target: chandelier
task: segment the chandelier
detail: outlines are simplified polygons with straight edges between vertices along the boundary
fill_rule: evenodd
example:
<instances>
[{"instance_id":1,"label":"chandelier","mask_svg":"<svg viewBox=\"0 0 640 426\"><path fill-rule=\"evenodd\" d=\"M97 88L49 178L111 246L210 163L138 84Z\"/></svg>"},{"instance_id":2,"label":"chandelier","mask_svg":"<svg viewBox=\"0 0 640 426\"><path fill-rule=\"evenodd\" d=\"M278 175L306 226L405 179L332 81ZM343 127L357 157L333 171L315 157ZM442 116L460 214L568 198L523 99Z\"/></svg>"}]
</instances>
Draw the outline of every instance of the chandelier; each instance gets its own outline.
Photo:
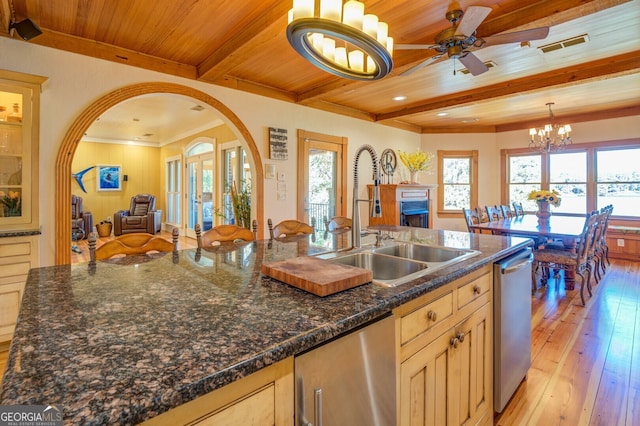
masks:
<instances>
[{"instance_id":1,"label":"chandelier","mask_svg":"<svg viewBox=\"0 0 640 426\"><path fill-rule=\"evenodd\" d=\"M536 151L549 152L561 150L566 146L572 144L572 141L570 137L571 127L570 125L559 125L554 122L554 115L551 108L555 103L551 102L546 104L549 109L549 123L542 128L532 128L529 130L530 138L529 149Z\"/></svg>"},{"instance_id":2,"label":"chandelier","mask_svg":"<svg viewBox=\"0 0 640 426\"><path fill-rule=\"evenodd\" d=\"M293 0L293 7L289 12L289 23L287 29L287 38L292 47L308 61L325 71L340 77L356 80L377 80L389 74L393 66L392 58L393 38L388 36L388 23L378 21L378 16L371 14L364 14L364 5L361 1L349 0L343 5L341 0L319 0L318 6L314 0Z\"/></svg>"}]
</instances>

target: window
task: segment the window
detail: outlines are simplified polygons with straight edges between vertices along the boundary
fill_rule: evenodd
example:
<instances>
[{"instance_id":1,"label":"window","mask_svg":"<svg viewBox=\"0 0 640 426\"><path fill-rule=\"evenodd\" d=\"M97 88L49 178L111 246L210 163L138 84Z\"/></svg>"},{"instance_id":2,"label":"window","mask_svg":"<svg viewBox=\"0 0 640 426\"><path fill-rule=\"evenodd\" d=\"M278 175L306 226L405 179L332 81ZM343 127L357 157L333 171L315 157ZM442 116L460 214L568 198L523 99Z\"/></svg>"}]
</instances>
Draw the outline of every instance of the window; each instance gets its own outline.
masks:
<instances>
[{"instance_id":1,"label":"window","mask_svg":"<svg viewBox=\"0 0 640 426\"><path fill-rule=\"evenodd\" d=\"M598 209L610 204L614 205L614 214L621 216L639 216L640 196L640 147L628 149L604 150L596 150L596 204Z\"/></svg>"},{"instance_id":2,"label":"window","mask_svg":"<svg viewBox=\"0 0 640 426\"><path fill-rule=\"evenodd\" d=\"M527 200L528 193L534 189L545 189L556 190L561 194L562 202L560 206L553 208L554 212L569 214L583 214L610 204L614 206L613 215L638 219L640 214L636 206L640 205L640 161L640 143L635 142L607 142L588 144L575 144L563 151L549 154L533 153L527 150L503 150L503 175L507 177L504 197L508 203L522 202L526 211L534 211L536 207L533 201Z\"/></svg>"},{"instance_id":3,"label":"window","mask_svg":"<svg viewBox=\"0 0 640 426\"><path fill-rule=\"evenodd\" d=\"M180 156L167 158L165 167L166 173L166 222L175 225L181 225L181 196L181 163Z\"/></svg>"},{"instance_id":4,"label":"window","mask_svg":"<svg viewBox=\"0 0 640 426\"><path fill-rule=\"evenodd\" d=\"M439 172L438 181L438 216L445 216L449 213L461 214L462 208L470 208L477 205L477 173L478 151L475 150L471 151L438 151L438 168Z\"/></svg>"}]
</instances>

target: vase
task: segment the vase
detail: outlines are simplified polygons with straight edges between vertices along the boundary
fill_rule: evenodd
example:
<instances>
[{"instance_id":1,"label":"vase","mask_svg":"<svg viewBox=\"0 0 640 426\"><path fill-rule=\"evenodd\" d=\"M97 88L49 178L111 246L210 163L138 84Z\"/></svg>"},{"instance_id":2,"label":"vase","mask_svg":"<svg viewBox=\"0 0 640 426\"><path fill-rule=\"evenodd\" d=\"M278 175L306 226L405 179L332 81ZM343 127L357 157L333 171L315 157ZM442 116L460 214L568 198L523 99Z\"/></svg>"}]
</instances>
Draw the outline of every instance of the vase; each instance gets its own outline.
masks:
<instances>
[{"instance_id":1,"label":"vase","mask_svg":"<svg viewBox=\"0 0 640 426\"><path fill-rule=\"evenodd\" d=\"M419 183L418 180L418 172L416 171L410 171L410 182L411 184L415 184Z\"/></svg>"},{"instance_id":2,"label":"vase","mask_svg":"<svg viewBox=\"0 0 640 426\"><path fill-rule=\"evenodd\" d=\"M541 222L546 222L548 221L550 216L551 216L550 206L548 202L546 201L537 201L538 210L536 212L536 216L538 217L538 221Z\"/></svg>"}]
</instances>

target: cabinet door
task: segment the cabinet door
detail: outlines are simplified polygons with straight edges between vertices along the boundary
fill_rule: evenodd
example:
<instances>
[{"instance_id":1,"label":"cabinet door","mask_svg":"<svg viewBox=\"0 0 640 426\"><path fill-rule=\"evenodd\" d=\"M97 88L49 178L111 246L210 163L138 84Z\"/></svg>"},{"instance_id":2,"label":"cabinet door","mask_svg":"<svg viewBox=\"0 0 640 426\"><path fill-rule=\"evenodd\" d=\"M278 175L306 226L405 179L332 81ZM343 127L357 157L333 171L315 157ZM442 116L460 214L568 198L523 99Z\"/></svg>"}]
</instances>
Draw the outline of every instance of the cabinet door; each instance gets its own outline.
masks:
<instances>
[{"instance_id":1,"label":"cabinet door","mask_svg":"<svg viewBox=\"0 0 640 426\"><path fill-rule=\"evenodd\" d=\"M485 416L491 415L492 401L492 337L490 304L486 304L450 330L435 339L421 350L401 364L400 373L400 425L441 425L476 424Z\"/></svg>"}]
</instances>

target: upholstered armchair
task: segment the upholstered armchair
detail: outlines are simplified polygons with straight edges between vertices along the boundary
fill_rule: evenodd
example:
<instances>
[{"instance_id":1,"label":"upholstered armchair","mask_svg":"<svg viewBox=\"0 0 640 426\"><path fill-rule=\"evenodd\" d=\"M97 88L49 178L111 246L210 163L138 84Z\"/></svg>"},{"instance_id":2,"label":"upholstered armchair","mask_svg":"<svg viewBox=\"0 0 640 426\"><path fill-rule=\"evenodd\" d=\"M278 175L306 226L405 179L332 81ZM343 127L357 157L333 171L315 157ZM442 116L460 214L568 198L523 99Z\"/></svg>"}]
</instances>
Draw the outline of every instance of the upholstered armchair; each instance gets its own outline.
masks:
<instances>
[{"instance_id":1,"label":"upholstered armchair","mask_svg":"<svg viewBox=\"0 0 640 426\"><path fill-rule=\"evenodd\" d=\"M161 230L162 210L156 210L156 196L145 194L139 194L131 198L130 206L129 210L123 210L115 212L114 217L114 235L117 236L128 233L143 232L154 234Z\"/></svg>"},{"instance_id":2,"label":"upholstered armchair","mask_svg":"<svg viewBox=\"0 0 640 426\"><path fill-rule=\"evenodd\" d=\"M83 209L83 198L72 194L71 199L72 234L73 239L85 239L93 230L93 217L91 212L85 211Z\"/></svg>"}]
</instances>

